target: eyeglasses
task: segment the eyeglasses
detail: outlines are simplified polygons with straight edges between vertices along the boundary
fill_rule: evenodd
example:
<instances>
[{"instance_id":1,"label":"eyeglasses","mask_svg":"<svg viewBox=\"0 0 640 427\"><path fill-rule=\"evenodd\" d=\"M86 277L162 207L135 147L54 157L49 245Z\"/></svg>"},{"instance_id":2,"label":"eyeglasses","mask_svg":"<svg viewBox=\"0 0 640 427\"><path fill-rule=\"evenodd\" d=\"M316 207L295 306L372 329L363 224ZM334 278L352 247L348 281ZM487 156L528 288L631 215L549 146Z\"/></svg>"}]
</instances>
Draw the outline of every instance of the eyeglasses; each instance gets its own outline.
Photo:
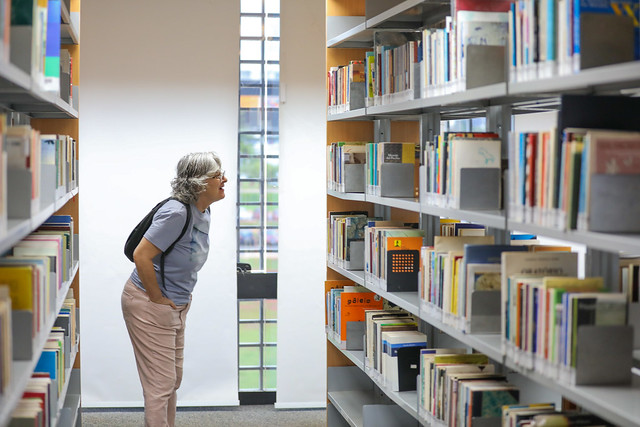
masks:
<instances>
[{"instance_id":1,"label":"eyeglasses","mask_svg":"<svg viewBox=\"0 0 640 427\"><path fill-rule=\"evenodd\" d=\"M221 180L225 178L225 171L220 171L214 174L214 175L209 177L209 178L214 179L219 179Z\"/></svg>"}]
</instances>

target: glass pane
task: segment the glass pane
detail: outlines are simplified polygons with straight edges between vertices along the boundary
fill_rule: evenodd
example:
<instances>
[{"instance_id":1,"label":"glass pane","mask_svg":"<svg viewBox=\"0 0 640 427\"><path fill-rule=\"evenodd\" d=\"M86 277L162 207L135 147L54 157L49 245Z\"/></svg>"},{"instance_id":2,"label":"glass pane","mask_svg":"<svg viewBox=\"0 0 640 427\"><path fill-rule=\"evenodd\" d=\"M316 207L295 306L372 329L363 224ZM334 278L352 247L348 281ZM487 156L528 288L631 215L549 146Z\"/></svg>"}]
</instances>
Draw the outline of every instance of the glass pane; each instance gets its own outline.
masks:
<instances>
[{"instance_id":1,"label":"glass pane","mask_svg":"<svg viewBox=\"0 0 640 427\"><path fill-rule=\"evenodd\" d=\"M279 64L265 64L265 76L266 82L271 84L275 84L279 83L279 72L280 68Z\"/></svg>"},{"instance_id":2,"label":"glass pane","mask_svg":"<svg viewBox=\"0 0 640 427\"><path fill-rule=\"evenodd\" d=\"M250 40L240 40L240 47L241 51L240 54L240 59L244 61L253 60L262 60L262 41Z\"/></svg>"},{"instance_id":3,"label":"glass pane","mask_svg":"<svg viewBox=\"0 0 640 427\"><path fill-rule=\"evenodd\" d=\"M239 174L240 178L247 179L261 179L262 175L261 170L261 159L257 158L241 158L240 161Z\"/></svg>"},{"instance_id":4,"label":"glass pane","mask_svg":"<svg viewBox=\"0 0 640 427\"><path fill-rule=\"evenodd\" d=\"M271 110L267 111L267 129L270 131L278 131L279 129L279 110L275 109L277 110Z\"/></svg>"},{"instance_id":5,"label":"glass pane","mask_svg":"<svg viewBox=\"0 0 640 427\"><path fill-rule=\"evenodd\" d=\"M277 250L278 248L278 230L276 229L268 229L267 232L267 249L272 250ZM277 216L277 212L276 210L276 214ZM277 223L277 219L276 217L276 221Z\"/></svg>"},{"instance_id":6,"label":"glass pane","mask_svg":"<svg viewBox=\"0 0 640 427\"><path fill-rule=\"evenodd\" d=\"M239 155L261 155L262 135L256 134L241 134L239 137Z\"/></svg>"},{"instance_id":7,"label":"glass pane","mask_svg":"<svg viewBox=\"0 0 640 427\"><path fill-rule=\"evenodd\" d=\"M261 320L261 315L260 311L261 301L257 300L247 301L239 300L239 309L238 316L239 320Z\"/></svg>"},{"instance_id":8,"label":"glass pane","mask_svg":"<svg viewBox=\"0 0 640 427\"><path fill-rule=\"evenodd\" d=\"M277 347L273 346L268 346L270 347L264 347L263 350L263 366L267 366L274 367L277 365Z\"/></svg>"},{"instance_id":9,"label":"glass pane","mask_svg":"<svg viewBox=\"0 0 640 427\"><path fill-rule=\"evenodd\" d=\"M258 271L262 269L262 267L260 264L260 253L252 252L248 252L246 253L240 253L239 256L238 262L243 263L247 263L251 265L251 271ZM239 248L242 249L242 247Z\"/></svg>"},{"instance_id":10,"label":"glass pane","mask_svg":"<svg viewBox=\"0 0 640 427\"><path fill-rule=\"evenodd\" d=\"M240 108L251 108L256 109L261 108L263 104L262 91L261 87L249 86L245 86L240 88Z\"/></svg>"},{"instance_id":11,"label":"glass pane","mask_svg":"<svg viewBox=\"0 0 640 427\"><path fill-rule=\"evenodd\" d=\"M239 367L257 367L261 366L260 357L260 346L250 347L239 347L239 358L238 363Z\"/></svg>"},{"instance_id":12,"label":"glass pane","mask_svg":"<svg viewBox=\"0 0 640 427\"><path fill-rule=\"evenodd\" d=\"M267 136L267 144L265 148L265 154L268 155L279 155L279 135L271 135Z\"/></svg>"},{"instance_id":13,"label":"glass pane","mask_svg":"<svg viewBox=\"0 0 640 427\"><path fill-rule=\"evenodd\" d=\"M265 40L265 60L270 61L279 61L279 54L280 44L279 40Z\"/></svg>"},{"instance_id":14,"label":"glass pane","mask_svg":"<svg viewBox=\"0 0 640 427\"><path fill-rule=\"evenodd\" d=\"M240 29L241 29L240 34L241 37L262 37L262 17L257 17L241 16Z\"/></svg>"},{"instance_id":15,"label":"glass pane","mask_svg":"<svg viewBox=\"0 0 640 427\"><path fill-rule=\"evenodd\" d=\"M266 160L267 166L267 179L270 180L277 180L279 175L279 158L269 158Z\"/></svg>"},{"instance_id":16,"label":"glass pane","mask_svg":"<svg viewBox=\"0 0 640 427\"><path fill-rule=\"evenodd\" d=\"M239 229L239 240L238 244L240 250L261 250L261 232L259 228L257 229ZM252 265L252 270L256 270L256 266ZM247 261L240 261L243 262L249 262ZM258 264L259 262L259 256L258 258Z\"/></svg>"},{"instance_id":17,"label":"glass pane","mask_svg":"<svg viewBox=\"0 0 640 427\"><path fill-rule=\"evenodd\" d=\"M275 86L277 87L268 87L267 90L267 107L270 108L278 108L279 106L279 86Z\"/></svg>"},{"instance_id":18,"label":"glass pane","mask_svg":"<svg viewBox=\"0 0 640 427\"><path fill-rule=\"evenodd\" d=\"M280 0L265 0L265 13L280 13Z\"/></svg>"},{"instance_id":19,"label":"glass pane","mask_svg":"<svg viewBox=\"0 0 640 427\"><path fill-rule=\"evenodd\" d=\"M271 203L278 203L278 190L279 190L277 181L273 182L268 182L267 187L267 201Z\"/></svg>"},{"instance_id":20,"label":"glass pane","mask_svg":"<svg viewBox=\"0 0 640 427\"><path fill-rule=\"evenodd\" d=\"M264 319L267 320L276 320L277 318L277 299L265 299L264 301L263 299L264 313Z\"/></svg>"},{"instance_id":21,"label":"glass pane","mask_svg":"<svg viewBox=\"0 0 640 427\"><path fill-rule=\"evenodd\" d=\"M239 120L239 132L258 132L262 131L262 109L250 109L248 110L241 110Z\"/></svg>"},{"instance_id":22,"label":"glass pane","mask_svg":"<svg viewBox=\"0 0 640 427\"><path fill-rule=\"evenodd\" d=\"M265 37L280 37L280 17L267 17L265 20Z\"/></svg>"},{"instance_id":23,"label":"glass pane","mask_svg":"<svg viewBox=\"0 0 640 427\"><path fill-rule=\"evenodd\" d=\"M277 379L276 370L264 370L263 373L263 389L266 390L275 390L277 385L276 380Z\"/></svg>"},{"instance_id":24,"label":"glass pane","mask_svg":"<svg viewBox=\"0 0 640 427\"><path fill-rule=\"evenodd\" d=\"M262 13L262 0L241 0L241 13Z\"/></svg>"},{"instance_id":25,"label":"glass pane","mask_svg":"<svg viewBox=\"0 0 640 427\"><path fill-rule=\"evenodd\" d=\"M264 343L276 343L277 341L277 323L266 323L262 326L264 326Z\"/></svg>"},{"instance_id":26,"label":"glass pane","mask_svg":"<svg viewBox=\"0 0 640 427\"><path fill-rule=\"evenodd\" d=\"M486 130L486 118L484 117L477 117L479 118L475 118L471 119L472 125L471 123L472 131L475 132L485 132Z\"/></svg>"},{"instance_id":27,"label":"glass pane","mask_svg":"<svg viewBox=\"0 0 640 427\"><path fill-rule=\"evenodd\" d=\"M260 343L260 323L243 323L239 325L239 343L246 344L256 343Z\"/></svg>"},{"instance_id":28,"label":"glass pane","mask_svg":"<svg viewBox=\"0 0 640 427\"><path fill-rule=\"evenodd\" d=\"M261 371L258 369L253 370L243 370L239 371L239 391L248 390L260 390L260 375Z\"/></svg>"},{"instance_id":29,"label":"glass pane","mask_svg":"<svg viewBox=\"0 0 640 427\"><path fill-rule=\"evenodd\" d=\"M240 205L239 208L239 225L244 226L261 226L261 206L252 206Z\"/></svg>"},{"instance_id":30,"label":"glass pane","mask_svg":"<svg viewBox=\"0 0 640 427\"><path fill-rule=\"evenodd\" d=\"M240 199L240 203L254 202L259 203L261 200L260 182L240 182L240 193L239 197Z\"/></svg>"},{"instance_id":31,"label":"glass pane","mask_svg":"<svg viewBox=\"0 0 640 427\"><path fill-rule=\"evenodd\" d=\"M271 226L272 225L277 226L279 217L278 214L278 206L267 206L267 225ZM272 231L276 233L277 235L278 231L276 230L269 230L270 232ZM277 236L276 238L276 242L278 240ZM274 248L268 248L271 249L276 249ZM266 235L269 236L269 234Z\"/></svg>"},{"instance_id":32,"label":"glass pane","mask_svg":"<svg viewBox=\"0 0 640 427\"><path fill-rule=\"evenodd\" d=\"M275 253L267 253L266 256L266 271L269 272L277 272L278 270L278 256L277 252Z\"/></svg>"},{"instance_id":33,"label":"glass pane","mask_svg":"<svg viewBox=\"0 0 640 427\"><path fill-rule=\"evenodd\" d=\"M267 209L267 225L270 226L276 226L278 225L279 215L279 210L278 206L268 206ZM276 231L274 230L268 230L271 231Z\"/></svg>"},{"instance_id":34,"label":"glass pane","mask_svg":"<svg viewBox=\"0 0 640 427\"><path fill-rule=\"evenodd\" d=\"M262 80L262 68L260 64L252 64L240 63L240 84L255 83L260 83Z\"/></svg>"}]
</instances>

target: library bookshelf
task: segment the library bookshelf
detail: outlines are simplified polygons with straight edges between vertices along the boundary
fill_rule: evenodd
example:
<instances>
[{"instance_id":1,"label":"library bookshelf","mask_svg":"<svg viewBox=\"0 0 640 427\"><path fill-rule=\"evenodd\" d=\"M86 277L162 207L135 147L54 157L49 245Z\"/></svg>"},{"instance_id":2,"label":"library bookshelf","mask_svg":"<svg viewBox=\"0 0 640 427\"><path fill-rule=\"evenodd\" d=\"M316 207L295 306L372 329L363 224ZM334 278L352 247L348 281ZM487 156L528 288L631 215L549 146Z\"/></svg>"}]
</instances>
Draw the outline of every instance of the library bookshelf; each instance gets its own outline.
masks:
<instances>
[{"instance_id":1,"label":"library bookshelf","mask_svg":"<svg viewBox=\"0 0 640 427\"><path fill-rule=\"evenodd\" d=\"M376 104L327 116L327 145L339 141L400 141L420 144L438 134L443 121L462 118L485 117L487 130L498 133L503 143L502 159L506 164L508 140L516 115L540 111L553 111L562 107L561 96L566 94L635 95L640 84L640 60L598 66L567 74L511 80L508 74L504 81L452 92ZM432 245L441 217L483 224L498 242L507 243L512 232L530 233L586 247L586 276L603 276L609 284L618 281L618 265L621 255L640 255L640 235L562 229L514 218L508 210L508 175L505 173L501 208L493 210L459 209L436 203L426 195L422 177L414 198L396 198L327 190L327 211L366 211L371 216L419 223L425 234L425 245ZM470 334L453 326L424 306L417 292L388 292L368 280L362 270L348 270L327 259L327 280L348 279L376 293L386 300L419 318L429 346L461 345L485 354L507 374L518 378L521 395L550 396L581 407L615 425L640 426L640 380L636 370L630 386L578 386L551 379L519 364L504 350L499 334ZM328 425L376 426L391 425L436 425L419 407L417 392L395 392L366 370L363 351L347 351L333 335L327 333ZM350 60L361 60L375 44L377 32L421 30L444 20L452 11L451 3L415 0L395 1L370 0L355 1L327 0L327 68L348 64ZM634 363L637 369L640 342L635 338ZM637 315L629 315L629 322L637 330L640 326Z\"/></svg>"},{"instance_id":2,"label":"library bookshelf","mask_svg":"<svg viewBox=\"0 0 640 427\"><path fill-rule=\"evenodd\" d=\"M13 25L3 42L5 47L13 45L12 54L0 59L0 112L7 121L3 125L3 133L11 126L29 126L40 135L63 135L73 141L73 149L60 154L56 167L46 174L44 165L36 172L31 171L30 179L40 177L40 194L27 213L7 215L6 208L15 202L14 195L9 196L5 205L5 222L0 238L0 252L4 258L26 238L39 229L53 216L69 216L73 223L73 236L68 240L73 256L67 260L68 269L58 287L53 292L47 317L42 320L40 331L33 336L23 328L16 328L16 316L12 316L14 325L12 339L13 347L29 347L30 356L21 355L17 360L10 356L10 381L0 395L0 426L9 425L44 351L60 312L72 297L75 301L74 325L75 337L69 339L63 351L65 365L57 372L62 383L50 388L47 426L81 426L80 344L79 303L80 292L78 247L79 227L79 190L77 173L79 130L80 0L62 0L49 2L60 9L52 15L47 6L47 16L60 16L55 34L60 34L60 49L69 53L71 68L61 68L60 78L62 90L45 90L38 77L24 68L14 56L22 54L24 49L36 49L36 39L22 40L26 33L30 39L33 33L27 28L15 29ZM39 2L34 1L32 5L27 2L13 2L12 7L37 8ZM1 180L9 185L17 185L16 181L8 178L6 165ZM3 17L11 16L10 2L3 2ZM6 157L7 145L5 137L3 150ZM32 147L31 156L35 147L40 151L40 140L37 146ZM47 182L52 176L55 183ZM59 177L62 172L66 178Z\"/></svg>"}]
</instances>

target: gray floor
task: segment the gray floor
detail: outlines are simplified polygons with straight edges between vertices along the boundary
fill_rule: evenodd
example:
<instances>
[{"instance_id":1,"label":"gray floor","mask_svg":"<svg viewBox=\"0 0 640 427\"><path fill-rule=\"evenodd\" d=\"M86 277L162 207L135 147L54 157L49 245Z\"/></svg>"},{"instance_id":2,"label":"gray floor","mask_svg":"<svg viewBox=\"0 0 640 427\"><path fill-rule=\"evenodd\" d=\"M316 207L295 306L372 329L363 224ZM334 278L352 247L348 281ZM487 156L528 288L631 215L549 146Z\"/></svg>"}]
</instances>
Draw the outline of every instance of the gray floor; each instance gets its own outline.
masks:
<instances>
[{"instance_id":1,"label":"gray floor","mask_svg":"<svg viewBox=\"0 0 640 427\"><path fill-rule=\"evenodd\" d=\"M320 427L326 426L326 409L300 410L276 410L273 405L245 405L240 407L222 408L189 408L179 409L176 419L176 427L202 427L253 426ZM82 426L87 427L139 427L144 425L144 415L142 410L110 410L84 409L82 415Z\"/></svg>"}]
</instances>

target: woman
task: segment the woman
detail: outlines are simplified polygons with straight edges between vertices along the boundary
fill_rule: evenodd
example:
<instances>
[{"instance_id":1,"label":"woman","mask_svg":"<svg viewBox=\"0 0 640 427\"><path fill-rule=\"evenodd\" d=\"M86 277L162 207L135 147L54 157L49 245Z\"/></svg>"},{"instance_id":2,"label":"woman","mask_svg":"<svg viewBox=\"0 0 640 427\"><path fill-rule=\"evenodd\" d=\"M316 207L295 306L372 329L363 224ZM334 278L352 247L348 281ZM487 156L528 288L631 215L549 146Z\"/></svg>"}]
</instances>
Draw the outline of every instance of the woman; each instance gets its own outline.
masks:
<instances>
[{"instance_id":1,"label":"woman","mask_svg":"<svg viewBox=\"0 0 640 427\"><path fill-rule=\"evenodd\" d=\"M132 343L139 375L143 390L145 409L145 425L153 427L175 426L177 393L182 378L185 322L198 272L206 261L209 249L210 205L225 197L224 185L227 181L218 156L214 152L190 153L179 160L177 167L177 175L171 182L173 199L167 202L155 213L153 222L134 251L135 268L125 286L121 299L124 318ZM179 236L187 220L186 203L191 211L191 220L186 232L165 257L163 286L159 268L160 254L168 248Z\"/></svg>"}]
</instances>

